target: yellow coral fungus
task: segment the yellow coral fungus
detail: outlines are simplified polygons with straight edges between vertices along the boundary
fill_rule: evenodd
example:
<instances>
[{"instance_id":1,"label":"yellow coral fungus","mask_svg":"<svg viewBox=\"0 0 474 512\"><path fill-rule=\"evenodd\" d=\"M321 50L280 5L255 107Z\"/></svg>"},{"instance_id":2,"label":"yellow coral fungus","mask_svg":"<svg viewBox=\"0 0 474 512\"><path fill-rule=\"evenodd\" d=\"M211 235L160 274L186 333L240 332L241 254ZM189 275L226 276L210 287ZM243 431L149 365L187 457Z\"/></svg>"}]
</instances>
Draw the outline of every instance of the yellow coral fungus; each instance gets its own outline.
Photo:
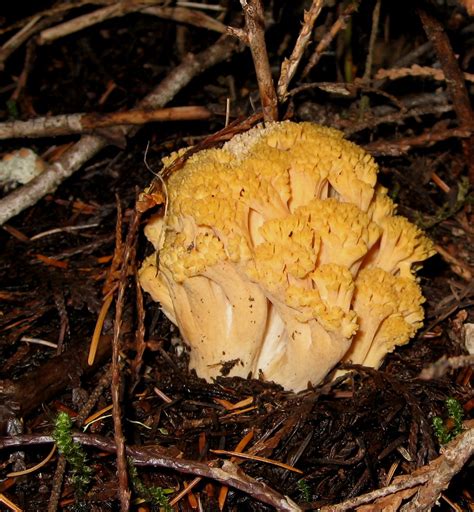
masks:
<instances>
[{"instance_id":1,"label":"yellow coral fungus","mask_svg":"<svg viewBox=\"0 0 474 512\"><path fill-rule=\"evenodd\" d=\"M385 189L376 184L377 167L372 158L356 145L345 140L339 131L308 123L281 122L257 127L232 139L221 148L197 152L167 180L168 210L166 219L155 217L147 224L146 233L159 253L159 267L155 254L146 259L140 271L141 285L160 303L165 314L177 325L190 349L190 366L202 377L210 379L219 375L224 365L231 376L260 376L296 391L318 383L342 359L378 367L386 353L407 342L421 324L423 299L413 273L414 266L433 253L432 245L422 233L405 219L394 215L395 208ZM165 165L171 165L176 156L166 158Z\"/></svg>"}]
</instances>

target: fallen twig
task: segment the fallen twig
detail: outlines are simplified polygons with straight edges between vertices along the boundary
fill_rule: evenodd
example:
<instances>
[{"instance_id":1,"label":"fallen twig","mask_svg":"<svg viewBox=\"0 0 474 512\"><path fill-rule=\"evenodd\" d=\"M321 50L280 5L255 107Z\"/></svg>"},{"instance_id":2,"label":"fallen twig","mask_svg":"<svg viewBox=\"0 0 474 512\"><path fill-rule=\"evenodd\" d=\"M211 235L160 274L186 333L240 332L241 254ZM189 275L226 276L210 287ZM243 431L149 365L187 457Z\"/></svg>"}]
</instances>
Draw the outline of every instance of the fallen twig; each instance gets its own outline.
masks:
<instances>
[{"instance_id":1,"label":"fallen twig","mask_svg":"<svg viewBox=\"0 0 474 512\"><path fill-rule=\"evenodd\" d=\"M341 512L355 509L367 503L372 503L369 510L376 511L381 510L377 505L377 500L388 496L395 495L407 489L417 488L417 494L412 500L401 508L402 512L429 511L434 506L440 494L449 484L453 476L459 472L474 452L474 428L470 428L458 436L444 448L442 454L427 465L415 471L410 475L397 476L393 484L345 501L336 505L331 505L320 508L320 512ZM364 507L359 509L368 512L369 508Z\"/></svg>"},{"instance_id":2,"label":"fallen twig","mask_svg":"<svg viewBox=\"0 0 474 512\"><path fill-rule=\"evenodd\" d=\"M51 42L60 38L74 33L112 18L120 17L132 12L136 12L150 6L155 1L151 0L149 1L137 2L119 1L105 7L100 8L93 11L72 19L41 32L37 40L39 45Z\"/></svg>"},{"instance_id":3,"label":"fallen twig","mask_svg":"<svg viewBox=\"0 0 474 512\"><path fill-rule=\"evenodd\" d=\"M372 15L372 24L367 54L365 68L362 80L366 81L370 80L372 72L372 68L373 56L374 48L379 25L380 16L381 0L377 0L374 7Z\"/></svg>"},{"instance_id":4,"label":"fallen twig","mask_svg":"<svg viewBox=\"0 0 474 512\"><path fill-rule=\"evenodd\" d=\"M387 69L379 69L375 75L374 79L378 80L381 79L387 79L394 80L410 76L413 77L429 77L437 81L445 81L446 77L442 69L435 68L427 66L422 66L415 64L410 67ZM474 82L474 74L468 73L463 73L464 79L470 82Z\"/></svg>"},{"instance_id":5,"label":"fallen twig","mask_svg":"<svg viewBox=\"0 0 474 512\"><path fill-rule=\"evenodd\" d=\"M438 142L453 138L466 138L471 137L472 130L456 128L439 131L427 131L418 136L401 138L396 140L389 141L382 140L367 144L363 147L370 153L376 156L386 155L395 156L400 156L413 149L419 147L428 147Z\"/></svg>"},{"instance_id":6,"label":"fallen twig","mask_svg":"<svg viewBox=\"0 0 474 512\"><path fill-rule=\"evenodd\" d=\"M472 129L474 125L474 116L464 78L453 50L448 37L441 23L430 13L420 8L418 12L425 31L434 48L443 70L446 77L447 88L453 102L453 106L459 121L461 129ZM470 184L474 184L474 135L472 135L461 143L462 145L469 173Z\"/></svg>"},{"instance_id":7,"label":"fallen twig","mask_svg":"<svg viewBox=\"0 0 474 512\"><path fill-rule=\"evenodd\" d=\"M307 47L308 46L315 22L321 11L324 4L324 0L313 0L312 4L309 10L304 12L304 22L299 34L293 50L289 58L285 59L282 64L277 90L280 101L286 99L289 84L295 74L304 52Z\"/></svg>"},{"instance_id":8,"label":"fallen twig","mask_svg":"<svg viewBox=\"0 0 474 512\"><path fill-rule=\"evenodd\" d=\"M134 214L130 224L125 243L122 244L120 240L118 245L122 250L120 271L117 296L115 304L115 311L114 330L112 348L112 372L111 391L113 406L114 437L116 444L117 470L119 485L119 497L122 512L128 512L130 505L130 500L131 492L129 488L128 481L127 463L125 451L125 439L122 426L121 399L122 393L121 371L119 359L119 355L122 348L122 316L125 293L128 283L129 268L134 266L135 254L135 242L140 222L141 214L135 209ZM121 211L119 207L116 215L121 216Z\"/></svg>"},{"instance_id":9,"label":"fallen twig","mask_svg":"<svg viewBox=\"0 0 474 512\"><path fill-rule=\"evenodd\" d=\"M55 163L51 165L39 176L24 186L17 189L0 201L0 225L35 203L45 195L54 191L63 181L69 177L108 143L105 138L98 136L85 135ZM239 47L238 42L228 36L222 36L215 44L196 55L190 55L165 78L156 89L146 96L139 106L143 108L158 108L163 106L167 103L198 74L229 57ZM122 131L128 133L132 130L128 127Z\"/></svg>"},{"instance_id":10,"label":"fallen twig","mask_svg":"<svg viewBox=\"0 0 474 512\"><path fill-rule=\"evenodd\" d=\"M227 33L227 26L215 19L197 10L183 7L162 7L155 6L153 7L149 7L143 10L142 13L151 15L181 23L184 23L223 34ZM199 7L198 3L193 7Z\"/></svg>"},{"instance_id":11,"label":"fallen twig","mask_svg":"<svg viewBox=\"0 0 474 512\"><path fill-rule=\"evenodd\" d=\"M133 463L140 466L148 466L161 467L187 474L200 476L214 480L246 493L258 500L274 507L280 512L301 512L302 509L289 498L281 494L262 482L256 480L246 474L230 461L222 461L222 467L213 467L204 463L192 461L170 456L160 446L145 447L130 446L126 448L126 453ZM48 444L54 442L52 436L44 435L20 435L9 437L0 437L0 449L41 444ZM84 434L74 434L73 437L75 441L87 446L90 446L109 453L115 453L116 447L114 440L101 436Z\"/></svg>"},{"instance_id":12,"label":"fallen twig","mask_svg":"<svg viewBox=\"0 0 474 512\"><path fill-rule=\"evenodd\" d=\"M48 504L48 512L56 512L61 497L61 493L63 482L65 472L67 463L65 458L63 455L59 455L57 462L52 484L52 487Z\"/></svg>"},{"instance_id":13,"label":"fallen twig","mask_svg":"<svg viewBox=\"0 0 474 512\"><path fill-rule=\"evenodd\" d=\"M121 1L96 10L42 31L38 38L38 44L45 44L79 31L107 20L113 18L121 17L134 12L138 12L182 23L185 23L224 34L227 28L224 24L201 12L181 7L169 7L153 6L152 3L161 3L161 0L146 0L141 2Z\"/></svg>"},{"instance_id":14,"label":"fallen twig","mask_svg":"<svg viewBox=\"0 0 474 512\"><path fill-rule=\"evenodd\" d=\"M347 127L341 126L346 136L349 137L357 133L370 128L372 130L382 124L400 123L409 118L417 118L428 115L437 115L452 111L452 104L442 105L435 105L423 108L413 108L408 110L404 110L377 117L371 115L370 117L359 122L350 124L345 120Z\"/></svg>"},{"instance_id":15,"label":"fallen twig","mask_svg":"<svg viewBox=\"0 0 474 512\"><path fill-rule=\"evenodd\" d=\"M5 62L12 53L27 41L35 34L46 27L55 22L55 18L42 18L41 14L37 14L28 20L22 28L8 40L3 45L0 49L0 70L4 69Z\"/></svg>"},{"instance_id":16,"label":"fallen twig","mask_svg":"<svg viewBox=\"0 0 474 512\"><path fill-rule=\"evenodd\" d=\"M302 77L305 78L319 61L323 53L330 45L340 30L344 29L351 16L357 9L359 5L359 1L354 1L349 3L332 26L330 30L326 33L317 46L304 69L302 73Z\"/></svg>"},{"instance_id":17,"label":"fallen twig","mask_svg":"<svg viewBox=\"0 0 474 512\"><path fill-rule=\"evenodd\" d=\"M244 12L246 23L246 31L256 73L262 106L264 121L278 121L278 101L271 74L271 71L265 41L265 32L264 15L261 0L241 0L241 4Z\"/></svg>"},{"instance_id":18,"label":"fallen twig","mask_svg":"<svg viewBox=\"0 0 474 512\"><path fill-rule=\"evenodd\" d=\"M204 107L198 106L177 107L153 109L133 109L128 111L105 114L91 114L83 113L36 118L26 121L15 121L0 123L0 139L17 138L25 137L30 138L90 132L96 129L120 125L140 125L151 122L162 121L199 120L209 119L212 115L211 111Z\"/></svg>"}]
</instances>

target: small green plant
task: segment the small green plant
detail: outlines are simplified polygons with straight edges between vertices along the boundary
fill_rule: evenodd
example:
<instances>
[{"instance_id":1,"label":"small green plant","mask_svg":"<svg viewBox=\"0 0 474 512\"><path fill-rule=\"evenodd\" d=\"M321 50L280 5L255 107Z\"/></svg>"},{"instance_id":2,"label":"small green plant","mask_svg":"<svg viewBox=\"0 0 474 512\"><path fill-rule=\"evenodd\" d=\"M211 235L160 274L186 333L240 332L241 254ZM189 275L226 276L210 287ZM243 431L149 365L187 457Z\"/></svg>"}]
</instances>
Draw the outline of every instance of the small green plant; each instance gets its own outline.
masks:
<instances>
[{"instance_id":1,"label":"small green plant","mask_svg":"<svg viewBox=\"0 0 474 512\"><path fill-rule=\"evenodd\" d=\"M91 480L92 470L88 464L87 457L81 445L74 442L72 435L73 422L69 415L64 412L60 412L57 417L55 423L55 428L53 433L53 437L57 445L59 452L63 455L70 466L71 466L72 480L77 495L82 496Z\"/></svg>"},{"instance_id":2,"label":"small green plant","mask_svg":"<svg viewBox=\"0 0 474 512\"><path fill-rule=\"evenodd\" d=\"M441 417L437 416L433 418L432 423L433 429L440 444L443 445L449 442L457 436L462 431L463 409L459 401L453 398L449 398L445 400L445 405L447 412L449 423L451 424L448 429L446 422Z\"/></svg>"},{"instance_id":3,"label":"small green plant","mask_svg":"<svg viewBox=\"0 0 474 512\"><path fill-rule=\"evenodd\" d=\"M311 492L308 483L303 479L297 480L297 484L298 488L302 495L305 502L310 502L311 500Z\"/></svg>"},{"instance_id":4,"label":"small green plant","mask_svg":"<svg viewBox=\"0 0 474 512\"><path fill-rule=\"evenodd\" d=\"M162 511L166 512L170 512L173 510L169 504L168 495L173 493L174 489L163 488L156 486L146 486L140 479L136 468L129 459L128 463L129 469L129 475L133 488L137 495L148 502L159 506Z\"/></svg>"}]
</instances>

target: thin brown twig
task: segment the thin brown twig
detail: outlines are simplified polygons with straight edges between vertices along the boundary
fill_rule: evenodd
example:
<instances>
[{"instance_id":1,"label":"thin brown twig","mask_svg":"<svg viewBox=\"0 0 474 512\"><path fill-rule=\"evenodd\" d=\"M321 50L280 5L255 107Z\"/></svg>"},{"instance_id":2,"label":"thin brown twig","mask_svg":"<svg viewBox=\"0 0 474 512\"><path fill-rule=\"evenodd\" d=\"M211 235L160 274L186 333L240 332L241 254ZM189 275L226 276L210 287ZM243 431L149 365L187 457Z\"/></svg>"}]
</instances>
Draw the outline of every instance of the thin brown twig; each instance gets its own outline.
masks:
<instances>
[{"instance_id":1,"label":"thin brown twig","mask_svg":"<svg viewBox=\"0 0 474 512\"><path fill-rule=\"evenodd\" d=\"M349 137L357 133L370 128L372 130L382 124L398 124L409 118L417 118L428 115L437 115L452 111L452 104L441 104L426 108L414 108L384 115L377 117L373 116L359 122L350 124L345 121L346 128L342 128L347 137Z\"/></svg>"},{"instance_id":2,"label":"thin brown twig","mask_svg":"<svg viewBox=\"0 0 474 512\"><path fill-rule=\"evenodd\" d=\"M317 46L305 67L302 73L302 78L307 77L310 72L319 61L323 53L330 45L339 31L345 28L351 16L357 9L359 5L359 1L353 1L345 8L331 28L323 37Z\"/></svg>"},{"instance_id":3,"label":"thin brown twig","mask_svg":"<svg viewBox=\"0 0 474 512\"><path fill-rule=\"evenodd\" d=\"M126 111L103 114L91 114L83 113L43 117L22 121L15 121L0 123L0 139L17 138L29 138L64 135L89 132L97 129L120 125L140 125L151 122L204 120L209 119L213 113L205 107L199 106L184 106L154 109L133 109Z\"/></svg>"},{"instance_id":4,"label":"thin brown twig","mask_svg":"<svg viewBox=\"0 0 474 512\"><path fill-rule=\"evenodd\" d=\"M278 120L278 101L271 74L271 70L268 57L265 41L265 30L264 15L261 0L240 0L246 20L246 30L256 73L264 119L265 121L269 122Z\"/></svg>"},{"instance_id":5,"label":"thin brown twig","mask_svg":"<svg viewBox=\"0 0 474 512\"><path fill-rule=\"evenodd\" d=\"M17 102L26 86L28 78L34 59L34 55L36 46L33 41L29 41L26 46L25 58L23 68L18 78L16 86L14 91L10 98L11 101Z\"/></svg>"},{"instance_id":6,"label":"thin brown twig","mask_svg":"<svg viewBox=\"0 0 474 512\"><path fill-rule=\"evenodd\" d=\"M420 8L418 11L424 29L434 48L443 70L446 77L447 88L452 100L454 109L458 118L461 129L472 129L474 125L474 116L464 78L453 50L449 39L441 23L437 20L435 16L425 10ZM473 135L462 142L463 151L465 156L468 169L470 182L474 185L474 135Z\"/></svg>"},{"instance_id":7,"label":"thin brown twig","mask_svg":"<svg viewBox=\"0 0 474 512\"><path fill-rule=\"evenodd\" d=\"M214 460L208 464L184 459L169 455L165 450L158 446L128 446L125 451L134 464L141 466L163 467L183 473L211 479L246 493L256 499L273 507L280 512L301 512L302 509L289 498L281 494L264 483L256 480L246 474L232 462L224 460L221 467L213 467ZM11 447L28 446L40 444L48 444L54 442L52 436L44 435L20 435L8 437L0 437L0 449ZM72 435L74 440L86 446L90 446L109 453L115 453L116 446L114 441L106 437L80 433Z\"/></svg>"},{"instance_id":8,"label":"thin brown twig","mask_svg":"<svg viewBox=\"0 0 474 512\"><path fill-rule=\"evenodd\" d=\"M313 0L311 7L308 11L304 11L304 21L293 50L289 58L285 58L282 64L281 69L280 76L277 87L278 97L281 101L286 98L289 84L295 74L304 52L308 46L316 19L318 18L324 4L324 0Z\"/></svg>"},{"instance_id":9,"label":"thin brown twig","mask_svg":"<svg viewBox=\"0 0 474 512\"><path fill-rule=\"evenodd\" d=\"M0 35L10 32L16 29L20 29L24 27L37 17L46 18L46 17L53 18L56 16L63 16L70 11L88 4L107 4L115 0L67 0L56 5L45 9L25 18L19 20L6 27L0 29Z\"/></svg>"},{"instance_id":10,"label":"thin brown twig","mask_svg":"<svg viewBox=\"0 0 474 512\"><path fill-rule=\"evenodd\" d=\"M362 80L366 81L370 80L372 72L373 55L379 23L380 16L381 0L377 0L372 14L372 23L368 49L364 73Z\"/></svg>"},{"instance_id":11,"label":"thin brown twig","mask_svg":"<svg viewBox=\"0 0 474 512\"><path fill-rule=\"evenodd\" d=\"M320 512L343 512L354 509L367 503L377 503L378 499L395 494L410 488L418 488L417 496L412 501L401 508L402 512L428 511L433 507L441 492L447 487L453 476L459 472L474 452L474 428L470 428L458 436L446 446L440 456L411 474L397 477L393 484L345 501L336 505L331 505L320 508Z\"/></svg>"},{"instance_id":12,"label":"thin brown twig","mask_svg":"<svg viewBox=\"0 0 474 512\"><path fill-rule=\"evenodd\" d=\"M136 12L148 7L154 3L156 3L161 0L147 0L137 2L119 1L105 7L99 8L92 12L77 17L55 26L42 31L37 40L38 44L42 45L92 26L112 18L120 17L132 12Z\"/></svg>"},{"instance_id":13,"label":"thin brown twig","mask_svg":"<svg viewBox=\"0 0 474 512\"><path fill-rule=\"evenodd\" d=\"M31 18L21 29L21 30L4 43L0 50L0 71L4 69L5 63L8 58L14 51L20 47L34 35L41 30L55 22L56 18L53 17L42 19L41 13Z\"/></svg>"},{"instance_id":14,"label":"thin brown twig","mask_svg":"<svg viewBox=\"0 0 474 512\"><path fill-rule=\"evenodd\" d=\"M150 7L143 10L142 13L173 21L180 23L184 23L201 28L217 32L223 34L227 33L228 27L219 21L204 13L195 9L190 9L183 7Z\"/></svg>"},{"instance_id":15,"label":"thin brown twig","mask_svg":"<svg viewBox=\"0 0 474 512\"><path fill-rule=\"evenodd\" d=\"M375 156L387 155L394 156L400 156L417 147L428 147L438 142L453 138L467 138L471 136L472 130L456 128L436 131L428 130L420 135L412 137L406 137L391 141L387 140L382 140L367 144L364 147L368 152Z\"/></svg>"},{"instance_id":16,"label":"thin brown twig","mask_svg":"<svg viewBox=\"0 0 474 512\"><path fill-rule=\"evenodd\" d=\"M125 441L122 425L121 400L122 393L121 392L122 387L119 355L122 348L121 346L122 336L121 330L122 324L122 317L125 294L128 284L128 276L130 267L134 267L135 251L135 241L139 226L141 214L136 209L130 224L125 243L122 246L121 266L118 289L115 305L115 314L114 329L112 351L112 374L111 391L113 406L112 412L114 427L114 437L116 444L117 467L119 486L119 496L122 512L128 512L130 505L130 500L131 492L129 488L126 456ZM118 207L117 216L121 218L121 209L118 201Z\"/></svg>"},{"instance_id":17,"label":"thin brown twig","mask_svg":"<svg viewBox=\"0 0 474 512\"><path fill-rule=\"evenodd\" d=\"M48 505L47 512L56 512L58 507L61 495L61 491L65 472L67 463L65 458L63 455L59 455L56 466L55 472L53 478L52 484L52 488Z\"/></svg>"},{"instance_id":18,"label":"thin brown twig","mask_svg":"<svg viewBox=\"0 0 474 512\"><path fill-rule=\"evenodd\" d=\"M42 31L38 38L38 44L45 44L103 22L109 19L124 16L136 12L140 12L146 14L181 23L185 23L217 32L222 34L226 33L227 28L224 24L202 12L181 7L169 7L153 6L153 4L161 2L161 0L145 0L141 2L131 2L127 1L117 2L100 8L96 10Z\"/></svg>"},{"instance_id":19,"label":"thin brown twig","mask_svg":"<svg viewBox=\"0 0 474 512\"><path fill-rule=\"evenodd\" d=\"M442 69L435 68L427 66L422 66L415 64L409 67L404 67L389 69L379 69L376 73L374 79L379 80L387 79L394 80L407 77L407 76L414 77L428 77L438 81L446 81L446 77ZM466 81L474 82L474 74L465 72L464 71L463 76Z\"/></svg>"},{"instance_id":20,"label":"thin brown twig","mask_svg":"<svg viewBox=\"0 0 474 512\"><path fill-rule=\"evenodd\" d=\"M107 145L108 141L104 137L85 135L56 162L48 167L43 173L23 187L17 189L4 198L0 200L0 225L35 203L45 195L54 191L63 181L69 177L103 148ZM205 50L195 55L190 55L178 66L148 95L139 104L139 108L158 108L163 106L167 103L196 76L218 63L226 59L239 48L239 44L233 39L228 36L222 36L218 41ZM131 133L131 128L124 128L125 133Z\"/></svg>"}]
</instances>

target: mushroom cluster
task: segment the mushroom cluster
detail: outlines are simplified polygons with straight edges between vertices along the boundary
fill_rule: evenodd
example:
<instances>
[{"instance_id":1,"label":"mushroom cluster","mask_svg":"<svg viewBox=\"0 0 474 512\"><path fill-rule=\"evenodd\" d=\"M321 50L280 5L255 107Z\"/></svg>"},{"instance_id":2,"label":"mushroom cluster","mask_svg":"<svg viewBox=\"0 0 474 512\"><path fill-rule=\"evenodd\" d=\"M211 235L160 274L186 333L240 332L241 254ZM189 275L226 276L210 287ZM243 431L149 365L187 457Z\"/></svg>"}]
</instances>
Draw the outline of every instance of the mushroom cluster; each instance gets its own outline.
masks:
<instances>
[{"instance_id":1,"label":"mushroom cluster","mask_svg":"<svg viewBox=\"0 0 474 512\"><path fill-rule=\"evenodd\" d=\"M281 384L286 389L297 391L319 383L341 359L378 368L387 353L408 341L422 324L424 299L414 273L419 263L433 254L432 244L419 229L403 217L395 215L395 206L384 188L377 184L377 164L363 149L344 139L340 131L309 123L287 122L259 126L235 137L219 149L203 150L193 155L167 181L168 207L167 216L155 216L144 230L157 251L145 260L140 271L141 285L160 305L166 315L179 329L190 349L190 366L202 377L209 380L219 375L224 366L229 375L246 377L250 374ZM165 160L165 167L170 165L179 155L173 154Z\"/></svg>"}]
</instances>

